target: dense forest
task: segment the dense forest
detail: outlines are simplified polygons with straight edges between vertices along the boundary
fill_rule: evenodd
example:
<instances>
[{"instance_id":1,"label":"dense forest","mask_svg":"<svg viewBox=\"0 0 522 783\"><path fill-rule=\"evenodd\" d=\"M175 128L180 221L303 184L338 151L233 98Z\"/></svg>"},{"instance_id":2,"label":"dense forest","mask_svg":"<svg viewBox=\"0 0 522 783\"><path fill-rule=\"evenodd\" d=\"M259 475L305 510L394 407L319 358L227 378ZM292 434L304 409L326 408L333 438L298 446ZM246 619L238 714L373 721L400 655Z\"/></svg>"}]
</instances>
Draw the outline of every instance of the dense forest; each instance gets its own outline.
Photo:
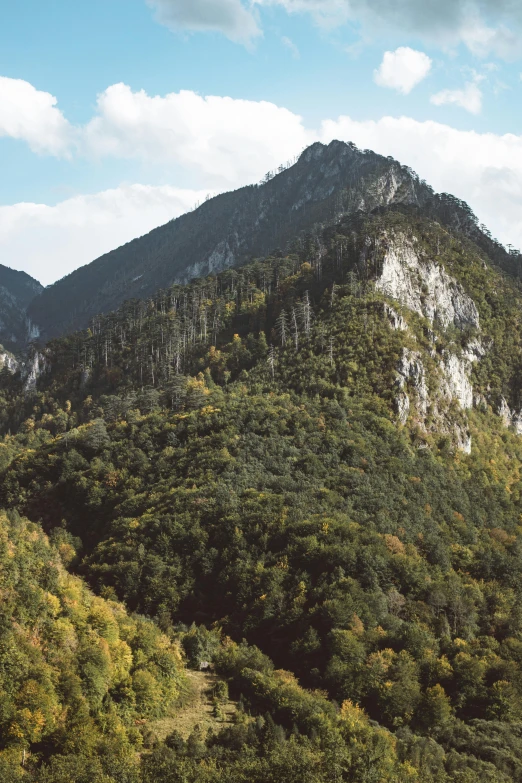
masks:
<instances>
[{"instance_id":1,"label":"dense forest","mask_svg":"<svg viewBox=\"0 0 522 783\"><path fill-rule=\"evenodd\" d=\"M522 291L517 280L496 266L488 248L409 207L349 216L315 236L303 236L285 252L126 303L113 313L94 318L89 329L32 348L33 384L23 374L1 370L0 517L1 642L0 765L2 780L53 783L326 782L508 783L522 780L522 571L521 442L513 412L520 409ZM467 323L431 319L391 298L377 284L387 252L402 243L451 278L455 298L469 297L478 314ZM182 708L187 672L210 664L217 678L214 728L183 734L175 720ZM465 410L444 386L444 367L480 343L480 359L472 362L473 406ZM235 707L227 720L220 705L225 693ZM417 374L397 374L406 355ZM406 393L410 404L401 420L397 399ZM169 733L158 729L168 715ZM421 303L430 294L419 285ZM472 447L462 449L462 432Z\"/></svg>"}]
</instances>

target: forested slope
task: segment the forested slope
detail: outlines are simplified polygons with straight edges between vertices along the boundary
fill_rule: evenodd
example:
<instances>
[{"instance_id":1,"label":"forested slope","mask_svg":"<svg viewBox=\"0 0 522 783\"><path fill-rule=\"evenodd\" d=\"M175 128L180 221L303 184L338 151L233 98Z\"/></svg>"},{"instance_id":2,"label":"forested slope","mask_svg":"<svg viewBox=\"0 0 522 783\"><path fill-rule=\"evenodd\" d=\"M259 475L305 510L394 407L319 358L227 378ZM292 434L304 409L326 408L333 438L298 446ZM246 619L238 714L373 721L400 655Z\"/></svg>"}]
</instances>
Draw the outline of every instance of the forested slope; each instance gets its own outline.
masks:
<instances>
[{"instance_id":1,"label":"forested slope","mask_svg":"<svg viewBox=\"0 0 522 783\"><path fill-rule=\"evenodd\" d=\"M7 349L19 351L24 349L30 339L34 338L38 334L27 315L27 309L31 301L43 290L43 286L37 281L25 273L11 269L0 264L0 344Z\"/></svg>"},{"instance_id":2,"label":"forested slope","mask_svg":"<svg viewBox=\"0 0 522 783\"><path fill-rule=\"evenodd\" d=\"M192 666L210 658L240 704L237 720L218 735L153 743L128 779L148 781L396 781L522 781L521 457L520 376L520 287L472 240L410 210L388 210L346 218L317 237L303 238L292 255L274 257L158 293L152 300L130 302L115 313L94 319L89 330L50 343L39 358L44 371L33 395L23 394L18 376L2 374L1 505L42 525L55 541L75 539L78 554L70 564L100 595L155 618L164 633L180 641Z\"/></svg>"},{"instance_id":3,"label":"forested slope","mask_svg":"<svg viewBox=\"0 0 522 783\"><path fill-rule=\"evenodd\" d=\"M1 593L0 616L0 776L2 780L32 779L36 769L43 763L42 781L79 780L86 774L89 780L110 780L104 776L114 765L133 770L144 741L137 727L148 717L162 715L179 695L184 675L180 651L149 621L130 617L121 604L95 597L78 578L67 573L62 561L69 562L75 553L69 535L55 531L52 544L37 526L20 518L16 511L0 514L0 579Z\"/></svg>"}]
</instances>

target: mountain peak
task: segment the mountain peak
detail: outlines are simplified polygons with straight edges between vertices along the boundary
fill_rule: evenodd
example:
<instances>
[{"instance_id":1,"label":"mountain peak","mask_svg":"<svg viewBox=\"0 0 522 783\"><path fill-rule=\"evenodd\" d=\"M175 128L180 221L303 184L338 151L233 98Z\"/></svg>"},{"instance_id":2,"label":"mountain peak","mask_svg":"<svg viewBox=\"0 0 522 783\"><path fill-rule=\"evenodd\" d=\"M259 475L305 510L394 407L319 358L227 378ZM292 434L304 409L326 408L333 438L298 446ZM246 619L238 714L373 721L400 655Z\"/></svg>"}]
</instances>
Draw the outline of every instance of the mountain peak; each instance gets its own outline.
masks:
<instances>
[{"instance_id":1,"label":"mountain peak","mask_svg":"<svg viewBox=\"0 0 522 783\"><path fill-rule=\"evenodd\" d=\"M359 149L353 143L334 140L327 145L317 142L305 149L295 164L272 177L267 176L263 183L219 195L207 201L197 209L174 220L82 267L43 291L30 305L29 314L45 339L79 328L85 328L96 314L111 312L128 299L149 297L161 288L211 274L269 254L276 249L287 249L303 235L316 233L320 227L334 223L344 215L398 207L425 210L428 215L462 232L472 234L475 240L484 247L495 244L481 233L471 210L462 202L447 196L439 196L410 169L392 158ZM496 244L494 250L504 261L505 251Z\"/></svg>"},{"instance_id":2,"label":"mountain peak","mask_svg":"<svg viewBox=\"0 0 522 783\"><path fill-rule=\"evenodd\" d=\"M395 203L422 204L431 194L404 167L380 155L363 153L353 144L335 140L327 145L317 142L306 149L295 164L257 187L247 187L214 197L193 212L186 214L79 269L45 290L31 305L30 315L42 328L45 337L51 337L71 329L85 327L95 314L113 310L126 299L151 295L159 288L238 265L251 258L266 255L275 248L283 248L302 233L313 231L315 225L331 222L341 215Z\"/></svg>"}]
</instances>

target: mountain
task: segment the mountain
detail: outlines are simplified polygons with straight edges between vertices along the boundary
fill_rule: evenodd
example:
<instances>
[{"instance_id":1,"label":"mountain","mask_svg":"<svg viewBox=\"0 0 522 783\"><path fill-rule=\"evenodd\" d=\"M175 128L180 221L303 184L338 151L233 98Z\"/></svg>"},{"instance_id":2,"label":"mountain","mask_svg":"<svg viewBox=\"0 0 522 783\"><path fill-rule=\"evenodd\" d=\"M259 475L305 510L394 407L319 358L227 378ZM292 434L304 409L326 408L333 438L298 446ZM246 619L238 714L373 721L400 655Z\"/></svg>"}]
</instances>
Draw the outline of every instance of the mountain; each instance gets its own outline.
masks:
<instances>
[{"instance_id":1,"label":"mountain","mask_svg":"<svg viewBox=\"0 0 522 783\"><path fill-rule=\"evenodd\" d=\"M284 248L302 232L312 231L317 224L331 221L340 215L360 210L368 211L390 203L425 204L433 192L416 178L411 171L394 161L371 152L361 152L352 145L333 141L328 147L318 143L306 150L295 164L262 185L250 186L212 198L197 209L173 221L77 270L43 291L29 308L30 317L41 329L45 338L86 326L93 316L116 309L125 299L146 297L175 282L183 282L237 265L252 257L264 256L276 248Z\"/></svg>"},{"instance_id":2,"label":"mountain","mask_svg":"<svg viewBox=\"0 0 522 783\"><path fill-rule=\"evenodd\" d=\"M29 306L29 316L38 326L45 339L88 325L93 316L114 310L127 299L147 297L164 287L240 265L251 258L264 256L278 248L286 252L294 241L307 234L319 236L324 225L335 223L341 216L400 204L419 209L425 214L471 237L498 264L519 275L522 267L518 253L510 254L481 227L467 205L447 194L436 194L408 168L393 160L339 141L334 141L327 146L317 143L305 150L297 162L260 185L250 186L212 198L195 210L107 254L74 272L43 291Z\"/></svg>"},{"instance_id":3,"label":"mountain","mask_svg":"<svg viewBox=\"0 0 522 783\"><path fill-rule=\"evenodd\" d=\"M304 236L282 252L132 301L34 352L34 384L29 390L18 373L0 375L0 501L19 531L22 517L43 528L53 543L74 545L69 565L105 600L122 600L129 611L154 618L171 642L181 645L188 667L208 667L222 682L214 691L214 725L185 733L175 707L165 716L164 698L152 681L169 666L158 653L147 660L132 655L141 677L114 684L102 643L97 657L68 639L64 643L89 681L83 685L96 726L108 733L106 744L74 744L66 732L43 743L28 731L0 743L0 771L18 775L22 750L30 754L29 780L41 783L151 781L363 783L520 783L522 779L522 506L521 285L516 275L518 259L506 253L478 225L466 205L448 196L434 197L418 182L420 195L383 206L367 195L371 209L345 213ZM1 715L44 715L45 692L25 687L26 669L16 663L18 695L2 702ZM18 599L10 582L6 591L16 604L34 606L34 590L21 583ZM10 670L31 645L15 636L5 670ZM235 706L234 718L224 718L219 696L227 687ZM32 639L54 640L52 626L26 633ZM146 694L151 710L136 720L134 706ZM179 701L196 711L197 699L187 691ZM71 595L60 612L82 611ZM69 679L64 681L65 704L71 704ZM111 625L101 617L93 630ZM7 540L5 562L14 548Z\"/></svg>"},{"instance_id":4,"label":"mountain","mask_svg":"<svg viewBox=\"0 0 522 783\"><path fill-rule=\"evenodd\" d=\"M31 301L44 290L41 284L24 272L16 271L7 267L0 265L0 343L9 350L24 349L28 341L39 336L39 332L27 314L27 309Z\"/></svg>"}]
</instances>

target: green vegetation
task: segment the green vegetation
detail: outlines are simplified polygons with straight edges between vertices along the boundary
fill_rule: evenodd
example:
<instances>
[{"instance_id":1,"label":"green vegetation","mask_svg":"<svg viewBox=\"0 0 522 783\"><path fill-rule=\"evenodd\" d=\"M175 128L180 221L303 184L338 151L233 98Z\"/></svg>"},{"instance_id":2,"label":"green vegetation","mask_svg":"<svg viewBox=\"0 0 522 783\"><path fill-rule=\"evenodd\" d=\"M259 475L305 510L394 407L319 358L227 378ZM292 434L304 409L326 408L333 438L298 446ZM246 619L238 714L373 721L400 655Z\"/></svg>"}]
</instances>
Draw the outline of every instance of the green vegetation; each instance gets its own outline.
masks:
<instances>
[{"instance_id":1,"label":"green vegetation","mask_svg":"<svg viewBox=\"0 0 522 783\"><path fill-rule=\"evenodd\" d=\"M68 573L62 565L74 555L70 539L66 534L55 536L53 545L37 526L22 519L14 510L0 516L0 567L1 583L0 628L0 770L12 769L25 770L29 778L41 762L50 762L50 769L72 764L83 758L104 771L110 767L113 757L131 765L144 740L137 727L142 718L161 716L178 697L184 676L180 652L151 622L129 616L121 604L95 597L78 578Z\"/></svg>"},{"instance_id":2,"label":"green vegetation","mask_svg":"<svg viewBox=\"0 0 522 783\"><path fill-rule=\"evenodd\" d=\"M7 509L28 579L42 579L27 548L32 540L83 578L101 598L95 598L60 566L63 581L78 586L80 605L103 607L119 629L116 639L133 649L124 686L108 678L97 702L83 681L79 648L51 654L79 678L92 738L80 766L67 749L71 732L24 739L33 765L12 768L41 782L151 783L232 781L321 783L522 781L522 540L521 477L522 441L494 414L502 397L514 408L520 405L520 292L517 283L490 264L482 249L435 223L402 211L350 218L293 248L296 252L163 291L148 302L130 302L111 315L96 318L88 330L53 342L43 352L46 368L34 393L22 393L20 377L2 374L1 504ZM435 257L477 303L486 355L475 365L473 383L482 403L467 415L440 393L440 358L448 348L457 353L478 333L435 325L379 295L372 282L382 260L383 237L415 236L420 251ZM184 695L178 642L189 667L212 661L218 678L211 721L186 731L176 718L175 699ZM405 348L422 356L431 401L423 420L413 408L405 427L396 424L396 367ZM52 635L63 612L77 635L102 634L86 610L88 632L61 608L48 623ZM456 449L454 432L470 430L474 446L469 456ZM409 329L391 329L386 304L400 311ZM142 633L146 628L151 647L141 659L132 646ZM237 706L233 720L224 720L227 691ZM53 547L29 523L19 522L19 514L44 527ZM38 602L25 625L45 622ZM157 660L159 647L172 664L167 677ZM116 601L158 623L130 618ZM13 595L14 605L24 607L31 589ZM60 695L49 715L64 711L65 697ZM42 582L40 586L65 605L57 589ZM24 625L8 610L9 621ZM13 694L25 691L17 680Z\"/></svg>"}]
</instances>

